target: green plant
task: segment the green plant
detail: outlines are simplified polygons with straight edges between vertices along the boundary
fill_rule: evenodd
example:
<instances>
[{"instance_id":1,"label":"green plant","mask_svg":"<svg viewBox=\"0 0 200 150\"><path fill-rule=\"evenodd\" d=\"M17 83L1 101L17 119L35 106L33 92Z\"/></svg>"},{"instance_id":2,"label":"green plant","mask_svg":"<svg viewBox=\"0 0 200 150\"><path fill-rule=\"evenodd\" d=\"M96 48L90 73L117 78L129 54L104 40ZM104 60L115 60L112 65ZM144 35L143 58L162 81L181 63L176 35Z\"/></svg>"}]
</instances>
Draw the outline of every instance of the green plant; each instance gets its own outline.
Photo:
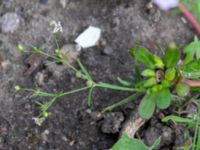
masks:
<instances>
[{"instance_id":1,"label":"green plant","mask_svg":"<svg viewBox=\"0 0 200 150\"><path fill-rule=\"evenodd\" d=\"M175 43L170 43L163 56L160 57L151 53L145 48L137 45L129 50L134 59L137 76L138 82L133 81L129 82L118 78L118 80L121 85L114 85L109 83L99 82L94 81L89 73L82 63L77 59L77 63L80 69L80 70L76 68L68 62L67 58L63 54L59 47L56 49L54 54L51 54L44 52L38 48L33 46L32 48L33 52L44 55L55 60L51 63L61 62L65 65L69 66L75 73L76 77L85 80L86 85L80 88L73 90L69 90L62 92L54 93L50 93L44 92L40 90L31 90L33 93L33 97L48 97L50 100L44 103L42 102L36 102L40 107L41 112L39 117L47 117L49 107L51 107L53 103L61 97L67 95L86 90L88 90L88 106L91 107L92 105L92 93L95 88L104 88L114 90L126 91L131 92L137 92L119 102L107 107L103 109L103 112L114 109L114 108L125 104L133 100L141 94L145 94L139 106L139 112L140 116L147 119L152 116L156 108L165 109L170 106L174 89L178 95L183 97L187 95L190 90L190 86L192 86L190 79L198 79L200 76L200 65L199 52L200 42L195 36L195 40L184 48L184 52L186 56L183 60L183 63L180 63L181 54ZM138 68L142 66L143 70ZM189 78L189 80L185 81L186 78Z\"/></svg>"},{"instance_id":2,"label":"green plant","mask_svg":"<svg viewBox=\"0 0 200 150\"><path fill-rule=\"evenodd\" d=\"M69 63L66 57L64 56L59 48L56 49L54 54L50 54L42 51L40 48L33 46L32 47L32 52L47 56L48 57L54 60L50 63L47 65L52 65L50 64L55 63L60 62L69 67L75 72L76 77L81 79L84 80L85 80L86 85L80 88L69 90L64 91L55 93L51 93L45 92L39 89L34 90L30 89L24 89L33 93L31 97L33 98L38 97L44 97L48 99L50 99L46 102L41 102L37 101L35 102L39 105L40 111L40 113L36 119L37 120L39 119L37 118L47 117L48 115L48 110L54 103L56 101L60 98L67 95L72 94L86 90L88 90L88 106L91 107L92 105L92 94L94 89L96 88L100 88L116 90L131 92L142 92L142 89L136 88L131 88L123 86L110 84L109 83L99 82L95 82L87 70L84 66L80 61L81 60L77 60L77 63L80 69L81 70L79 70ZM131 101L136 95L137 97L137 94L133 94L131 98Z\"/></svg>"},{"instance_id":3,"label":"green plant","mask_svg":"<svg viewBox=\"0 0 200 150\"><path fill-rule=\"evenodd\" d=\"M160 143L160 138L157 139L151 147L146 146L142 141L134 138L129 137L127 134L123 134L121 138L118 141L110 150L152 150L156 148Z\"/></svg>"}]
</instances>

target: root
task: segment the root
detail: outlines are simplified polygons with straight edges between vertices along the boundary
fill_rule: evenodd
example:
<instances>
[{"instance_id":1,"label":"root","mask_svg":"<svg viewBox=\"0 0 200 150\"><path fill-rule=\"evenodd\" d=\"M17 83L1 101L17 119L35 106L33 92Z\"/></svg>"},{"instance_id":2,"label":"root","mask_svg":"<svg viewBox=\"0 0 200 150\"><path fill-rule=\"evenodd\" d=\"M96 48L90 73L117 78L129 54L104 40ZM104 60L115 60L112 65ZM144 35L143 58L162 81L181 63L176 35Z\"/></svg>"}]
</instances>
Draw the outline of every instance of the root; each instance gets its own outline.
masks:
<instances>
[{"instance_id":1,"label":"root","mask_svg":"<svg viewBox=\"0 0 200 150\"><path fill-rule=\"evenodd\" d=\"M120 136L124 133L128 134L129 137L134 137L136 133L140 128L147 120L140 117L137 111L133 111L135 112L132 112L129 118L125 123L122 128L121 133L120 131Z\"/></svg>"}]
</instances>

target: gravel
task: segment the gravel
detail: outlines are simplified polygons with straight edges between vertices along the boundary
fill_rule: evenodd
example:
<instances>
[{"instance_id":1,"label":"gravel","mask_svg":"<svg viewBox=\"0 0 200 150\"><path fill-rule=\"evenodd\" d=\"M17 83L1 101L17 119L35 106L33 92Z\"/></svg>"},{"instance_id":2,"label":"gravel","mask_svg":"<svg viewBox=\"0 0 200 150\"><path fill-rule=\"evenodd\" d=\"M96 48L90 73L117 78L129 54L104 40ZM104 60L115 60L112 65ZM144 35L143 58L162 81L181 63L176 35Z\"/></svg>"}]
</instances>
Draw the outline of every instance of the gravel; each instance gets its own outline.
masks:
<instances>
[{"instance_id":1,"label":"gravel","mask_svg":"<svg viewBox=\"0 0 200 150\"><path fill-rule=\"evenodd\" d=\"M9 13L4 14L1 19L1 31L5 33L12 33L16 31L19 27L20 23L20 15L19 17L16 13L12 12L7 12Z\"/></svg>"}]
</instances>

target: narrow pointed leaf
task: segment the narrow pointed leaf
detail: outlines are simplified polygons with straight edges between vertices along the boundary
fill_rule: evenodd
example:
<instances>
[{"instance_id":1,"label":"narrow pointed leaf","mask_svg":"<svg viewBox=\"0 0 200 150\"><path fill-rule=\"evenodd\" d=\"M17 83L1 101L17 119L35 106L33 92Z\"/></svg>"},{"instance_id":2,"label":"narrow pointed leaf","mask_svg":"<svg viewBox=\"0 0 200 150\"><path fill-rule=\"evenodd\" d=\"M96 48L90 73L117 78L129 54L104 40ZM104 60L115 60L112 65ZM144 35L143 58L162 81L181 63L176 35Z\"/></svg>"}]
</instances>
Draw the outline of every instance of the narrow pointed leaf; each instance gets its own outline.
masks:
<instances>
[{"instance_id":1,"label":"narrow pointed leaf","mask_svg":"<svg viewBox=\"0 0 200 150\"><path fill-rule=\"evenodd\" d=\"M180 58L180 52L177 47L175 43L171 43L168 47L166 51L165 52L163 59L165 64L168 68L174 67L178 62Z\"/></svg>"},{"instance_id":2,"label":"narrow pointed leaf","mask_svg":"<svg viewBox=\"0 0 200 150\"><path fill-rule=\"evenodd\" d=\"M87 78L89 80L93 81L92 77L90 75L87 70L81 62L82 61L78 60L77 61L82 71Z\"/></svg>"},{"instance_id":3,"label":"narrow pointed leaf","mask_svg":"<svg viewBox=\"0 0 200 150\"><path fill-rule=\"evenodd\" d=\"M164 117L162 120L162 122L169 122L167 121L172 120L178 123L188 123L189 124L194 123L194 120L193 119L180 117L178 116L171 115Z\"/></svg>"},{"instance_id":4,"label":"narrow pointed leaf","mask_svg":"<svg viewBox=\"0 0 200 150\"><path fill-rule=\"evenodd\" d=\"M145 48L137 45L135 46L130 49L130 51L131 55L138 61L142 63L148 68L154 69L155 68L153 59L153 55Z\"/></svg>"}]
</instances>

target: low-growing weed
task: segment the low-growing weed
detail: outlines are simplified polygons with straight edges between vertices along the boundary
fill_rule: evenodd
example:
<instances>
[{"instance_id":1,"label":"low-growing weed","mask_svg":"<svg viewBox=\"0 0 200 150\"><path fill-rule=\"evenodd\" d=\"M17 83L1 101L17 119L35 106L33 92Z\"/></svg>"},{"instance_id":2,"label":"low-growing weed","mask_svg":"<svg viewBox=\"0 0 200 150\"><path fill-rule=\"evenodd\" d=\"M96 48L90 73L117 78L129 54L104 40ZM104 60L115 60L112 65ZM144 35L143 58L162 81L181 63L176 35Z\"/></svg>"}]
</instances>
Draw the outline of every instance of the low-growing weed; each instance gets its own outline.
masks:
<instances>
[{"instance_id":1,"label":"low-growing weed","mask_svg":"<svg viewBox=\"0 0 200 150\"><path fill-rule=\"evenodd\" d=\"M184 58L185 59L181 59L181 52L175 43L170 43L163 56L161 57L151 53L145 48L141 46L137 45L131 48L130 52L134 59L135 65L138 75L137 77L138 81L129 82L122 79L118 77L118 80L121 85L114 85L109 83L99 82L94 81L89 73L80 60L77 60L80 70L76 68L68 62L62 54L60 49L56 49L54 54L49 54L44 52L38 48L33 46L32 48L34 53L38 53L46 56L52 58L56 62L61 62L66 65L70 67L75 73L76 77L86 81L86 86L72 90L68 90L63 92L53 93L49 93L38 90L32 90L33 94L33 97L47 97L50 99L48 103L36 102L40 106L41 114L38 116L47 116L49 107L59 98L63 96L86 90L88 90L88 106L91 107L92 103L92 93L95 88L104 88L114 90L125 91L132 92L131 96L119 102L107 107L103 109L103 112L110 110L127 103L133 100L141 94L144 94L139 106L139 113L141 117L146 119L150 118L153 114L156 108L160 109L164 109L168 108L171 104L174 95L178 95L180 97L184 97L188 95L189 91L198 88L199 85L193 84L194 80L198 80L200 76L200 42L196 36L194 41L183 48Z\"/></svg>"}]
</instances>

